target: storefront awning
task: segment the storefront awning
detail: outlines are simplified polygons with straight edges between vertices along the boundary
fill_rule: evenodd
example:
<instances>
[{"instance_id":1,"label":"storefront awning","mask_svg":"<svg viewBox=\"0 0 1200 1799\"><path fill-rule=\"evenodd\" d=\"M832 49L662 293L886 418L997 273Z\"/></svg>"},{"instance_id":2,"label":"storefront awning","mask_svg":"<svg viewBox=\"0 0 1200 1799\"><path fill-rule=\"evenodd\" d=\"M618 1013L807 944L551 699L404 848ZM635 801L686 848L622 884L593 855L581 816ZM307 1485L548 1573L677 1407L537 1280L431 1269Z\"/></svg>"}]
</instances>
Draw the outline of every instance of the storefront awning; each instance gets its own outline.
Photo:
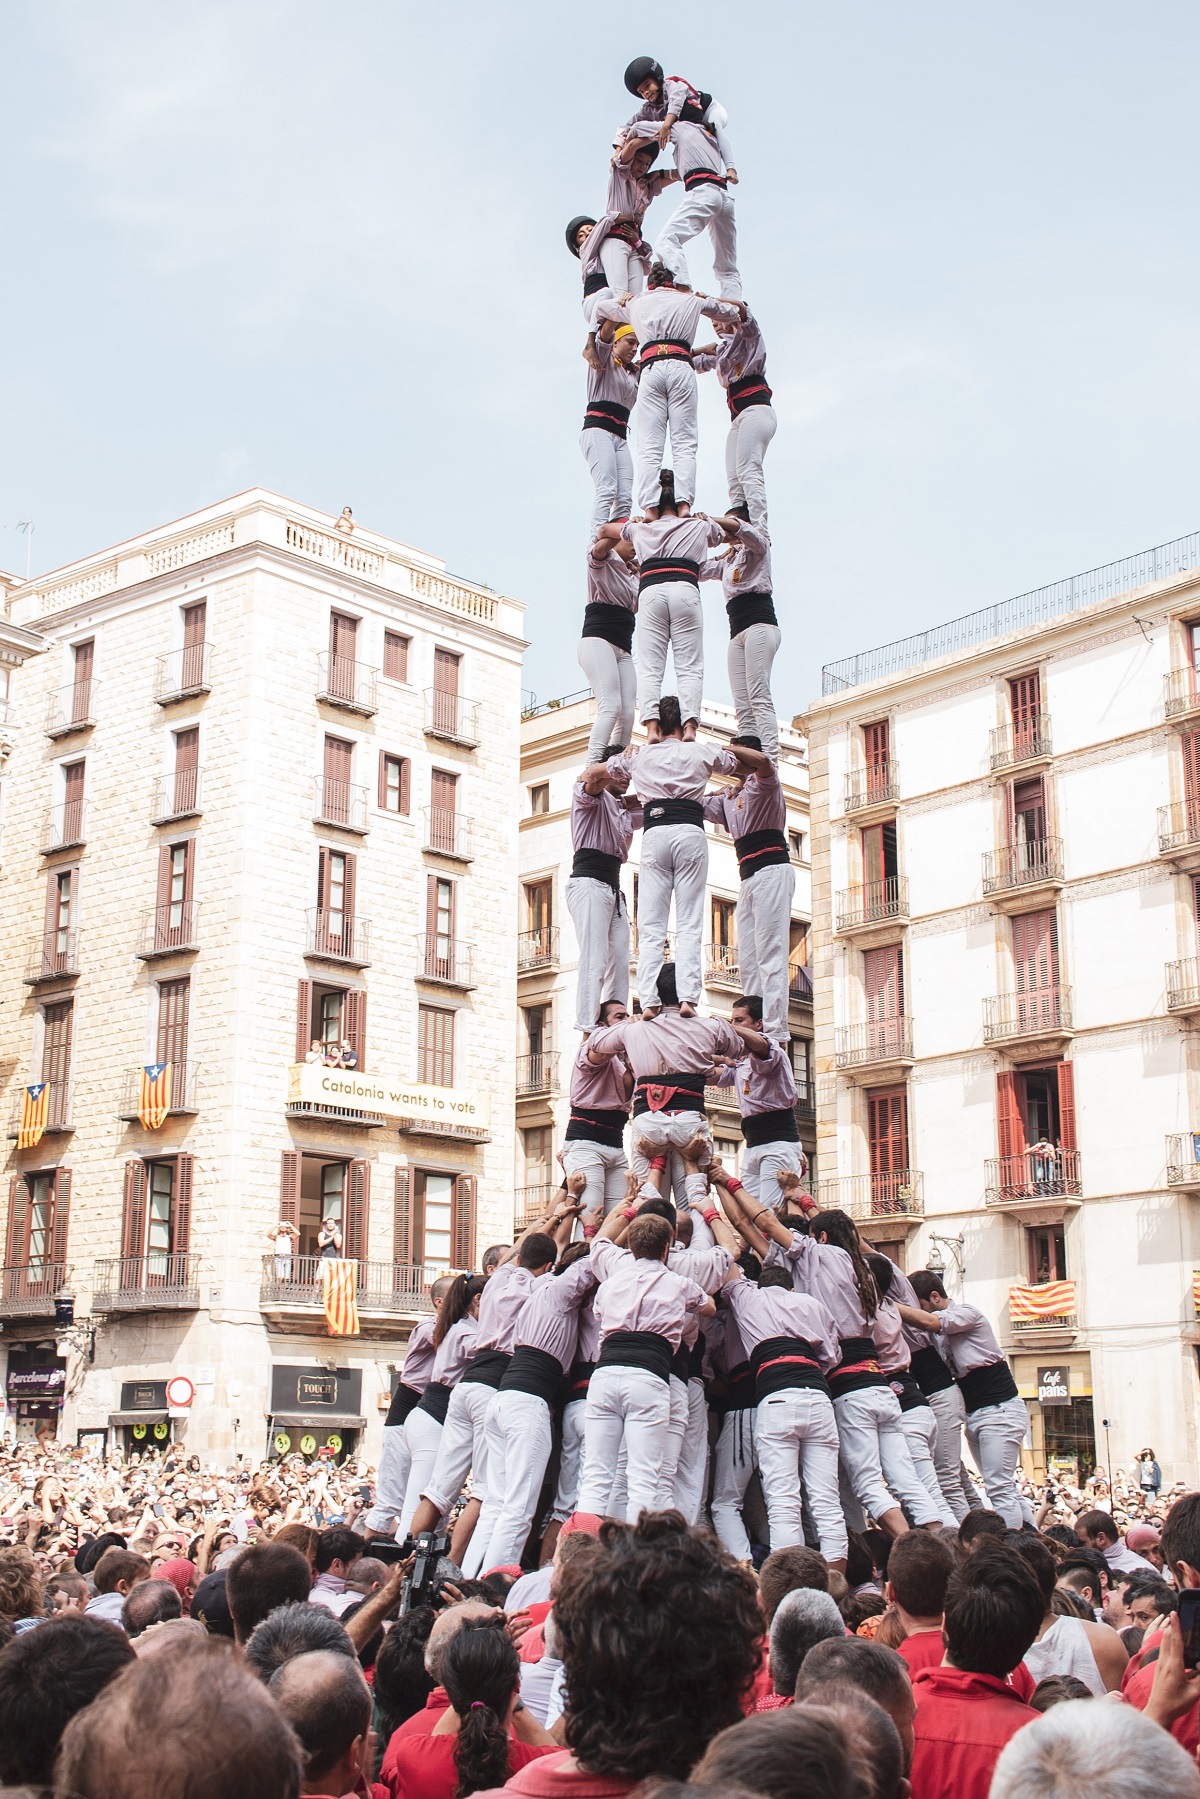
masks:
<instances>
[{"instance_id":1,"label":"storefront awning","mask_svg":"<svg viewBox=\"0 0 1200 1799\"><path fill-rule=\"evenodd\" d=\"M300 1413L272 1413L270 1421L273 1427L295 1428L299 1427L317 1430L326 1428L341 1430L360 1430L366 1428L367 1421L365 1417L346 1414L330 1414L316 1415Z\"/></svg>"},{"instance_id":2,"label":"storefront awning","mask_svg":"<svg viewBox=\"0 0 1200 1799\"><path fill-rule=\"evenodd\" d=\"M141 1423L151 1424L168 1421L169 1415L168 1410L140 1410L117 1412L110 1415L109 1422L110 1426L126 1426Z\"/></svg>"}]
</instances>

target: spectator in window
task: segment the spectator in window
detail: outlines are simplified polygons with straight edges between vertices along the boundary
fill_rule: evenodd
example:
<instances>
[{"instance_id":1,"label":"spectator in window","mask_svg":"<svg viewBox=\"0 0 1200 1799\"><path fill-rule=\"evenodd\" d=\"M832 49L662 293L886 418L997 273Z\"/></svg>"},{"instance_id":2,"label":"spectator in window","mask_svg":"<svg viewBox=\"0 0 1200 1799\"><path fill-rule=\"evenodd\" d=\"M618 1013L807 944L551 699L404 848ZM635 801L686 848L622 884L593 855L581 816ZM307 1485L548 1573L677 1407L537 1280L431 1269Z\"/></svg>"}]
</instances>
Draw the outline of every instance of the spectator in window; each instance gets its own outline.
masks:
<instances>
[{"instance_id":1,"label":"spectator in window","mask_svg":"<svg viewBox=\"0 0 1200 1799\"><path fill-rule=\"evenodd\" d=\"M317 1239L319 1259L337 1259L341 1257L342 1249L342 1235L337 1221L332 1218L327 1218L322 1222Z\"/></svg>"},{"instance_id":2,"label":"spectator in window","mask_svg":"<svg viewBox=\"0 0 1200 1799\"><path fill-rule=\"evenodd\" d=\"M319 1039L312 1039L310 1049L305 1058L306 1064L326 1063L327 1059L326 1045Z\"/></svg>"},{"instance_id":3,"label":"spectator in window","mask_svg":"<svg viewBox=\"0 0 1200 1799\"><path fill-rule=\"evenodd\" d=\"M339 1065L348 1070L356 1069L358 1065L358 1059L357 1054L348 1040L343 1039L341 1043Z\"/></svg>"},{"instance_id":4,"label":"spectator in window","mask_svg":"<svg viewBox=\"0 0 1200 1799\"><path fill-rule=\"evenodd\" d=\"M267 1234L275 1255L275 1275L277 1280L288 1280L292 1276L294 1247L299 1240L299 1232L296 1226L290 1222L281 1219Z\"/></svg>"}]
</instances>

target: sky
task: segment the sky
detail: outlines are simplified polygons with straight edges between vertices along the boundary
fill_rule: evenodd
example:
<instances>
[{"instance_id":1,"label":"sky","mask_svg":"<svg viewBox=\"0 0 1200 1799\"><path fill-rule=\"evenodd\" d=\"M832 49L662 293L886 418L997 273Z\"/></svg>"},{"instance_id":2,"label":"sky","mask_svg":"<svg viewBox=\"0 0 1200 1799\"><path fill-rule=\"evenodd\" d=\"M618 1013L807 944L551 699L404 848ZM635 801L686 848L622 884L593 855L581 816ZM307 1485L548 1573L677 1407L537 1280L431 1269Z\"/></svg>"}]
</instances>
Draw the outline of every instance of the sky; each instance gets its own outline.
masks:
<instances>
[{"instance_id":1,"label":"sky","mask_svg":"<svg viewBox=\"0 0 1200 1799\"><path fill-rule=\"evenodd\" d=\"M125 0L0 0L4 276L0 289L0 566L24 574L29 517L35 574L258 484L444 556L451 569L527 602L526 688L543 700L584 686L575 658L591 487L577 443L584 396L579 270L563 244L567 218L602 210L611 135L634 108L621 83L627 60L648 53L725 103L738 165L739 268L765 335L779 427L766 467L782 647L774 670L777 710L790 717L819 692L821 664L1200 527L1197 172L1200 11L1168 0L1011 0L1001 8L917 0L789 0L600 12L560 1L208 0L187 8ZM702 379L699 505L722 509L725 414L713 377ZM708 694L727 698L720 590L706 589ZM695 244L696 285L712 280L708 243ZM653 238L676 200L669 191L647 218Z\"/></svg>"}]
</instances>

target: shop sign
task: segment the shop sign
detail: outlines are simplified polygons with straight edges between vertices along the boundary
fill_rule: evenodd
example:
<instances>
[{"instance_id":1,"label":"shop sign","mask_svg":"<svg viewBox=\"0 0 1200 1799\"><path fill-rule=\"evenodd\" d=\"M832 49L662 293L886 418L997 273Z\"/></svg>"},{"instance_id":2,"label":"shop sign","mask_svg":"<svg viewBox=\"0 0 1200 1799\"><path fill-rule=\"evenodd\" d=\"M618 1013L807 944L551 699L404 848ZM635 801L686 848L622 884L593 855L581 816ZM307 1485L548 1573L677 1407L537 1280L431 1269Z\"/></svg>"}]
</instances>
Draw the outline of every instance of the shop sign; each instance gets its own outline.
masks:
<instances>
[{"instance_id":1,"label":"shop sign","mask_svg":"<svg viewBox=\"0 0 1200 1799\"><path fill-rule=\"evenodd\" d=\"M41 1399L61 1400L65 1391L66 1365L8 1368L6 1386L7 1396L10 1401Z\"/></svg>"},{"instance_id":2,"label":"shop sign","mask_svg":"<svg viewBox=\"0 0 1200 1799\"><path fill-rule=\"evenodd\" d=\"M347 1368L329 1369L276 1364L272 1370L270 1413L292 1413L319 1414L323 1411L343 1415L358 1415L361 1405L362 1370Z\"/></svg>"},{"instance_id":3,"label":"shop sign","mask_svg":"<svg viewBox=\"0 0 1200 1799\"><path fill-rule=\"evenodd\" d=\"M122 1383L120 1412L141 1411L166 1411L167 1405L167 1381L144 1380Z\"/></svg>"},{"instance_id":4,"label":"shop sign","mask_svg":"<svg viewBox=\"0 0 1200 1799\"><path fill-rule=\"evenodd\" d=\"M1071 1403L1070 1380L1070 1370L1068 1365L1061 1363L1051 1366L1037 1367L1037 1398L1041 1405L1063 1405Z\"/></svg>"}]
</instances>

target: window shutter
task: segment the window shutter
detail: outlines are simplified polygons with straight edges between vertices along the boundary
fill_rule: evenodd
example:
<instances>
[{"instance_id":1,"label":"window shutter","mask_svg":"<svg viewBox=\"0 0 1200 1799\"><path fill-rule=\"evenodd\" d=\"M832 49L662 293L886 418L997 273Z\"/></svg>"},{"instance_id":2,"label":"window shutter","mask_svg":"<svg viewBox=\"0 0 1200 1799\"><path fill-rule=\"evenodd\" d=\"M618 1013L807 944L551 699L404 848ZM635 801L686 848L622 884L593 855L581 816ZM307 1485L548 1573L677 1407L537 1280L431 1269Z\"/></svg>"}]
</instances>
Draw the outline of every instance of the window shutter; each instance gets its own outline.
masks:
<instances>
[{"instance_id":1,"label":"window shutter","mask_svg":"<svg viewBox=\"0 0 1200 1799\"><path fill-rule=\"evenodd\" d=\"M1017 915L1012 922L1012 935L1016 990L1018 994L1038 992L1058 986L1059 974L1056 912L1050 910Z\"/></svg>"},{"instance_id":2,"label":"window shutter","mask_svg":"<svg viewBox=\"0 0 1200 1799\"><path fill-rule=\"evenodd\" d=\"M295 1056L296 1063L302 1063L306 1056L312 1040L311 1015L312 1009L312 984L310 980L302 979L298 981Z\"/></svg>"},{"instance_id":3,"label":"window shutter","mask_svg":"<svg viewBox=\"0 0 1200 1799\"><path fill-rule=\"evenodd\" d=\"M900 949L898 944L864 951L864 982L868 1022L893 1020L902 1016L903 1006Z\"/></svg>"},{"instance_id":4,"label":"window shutter","mask_svg":"<svg viewBox=\"0 0 1200 1799\"><path fill-rule=\"evenodd\" d=\"M359 990L349 990L344 994L343 1009L343 1034L356 1054L358 1070L365 1073L365 1035L367 1000L367 992Z\"/></svg>"},{"instance_id":5,"label":"window shutter","mask_svg":"<svg viewBox=\"0 0 1200 1799\"><path fill-rule=\"evenodd\" d=\"M377 804L380 809L387 809L387 768L388 758L387 753L381 750L378 756L377 797Z\"/></svg>"},{"instance_id":6,"label":"window shutter","mask_svg":"<svg viewBox=\"0 0 1200 1799\"><path fill-rule=\"evenodd\" d=\"M1072 1063L1064 1061L1057 1064L1061 1146L1064 1151L1073 1152L1077 1150L1076 1106Z\"/></svg>"},{"instance_id":7,"label":"window shutter","mask_svg":"<svg viewBox=\"0 0 1200 1799\"><path fill-rule=\"evenodd\" d=\"M184 904L190 904L193 896L195 863L196 857L196 843L194 839L188 839L185 845L184 870Z\"/></svg>"},{"instance_id":8,"label":"window shutter","mask_svg":"<svg viewBox=\"0 0 1200 1799\"><path fill-rule=\"evenodd\" d=\"M400 764L400 775L399 810L402 815L409 815L411 808L411 764L408 758L403 758Z\"/></svg>"},{"instance_id":9,"label":"window shutter","mask_svg":"<svg viewBox=\"0 0 1200 1799\"><path fill-rule=\"evenodd\" d=\"M394 1211L393 1260L396 1265L411 1266L413 1259L413 1230L411 1186L411 1171L406 1164L396 1165L394 1179Z\"/></svg>"},{"instance_id":10,"label":"window shutter","mask_svg":"<svg viewBox=\"0 0 1200 1799\"><path fill-rule=\"evenodd\" d=\"M23 1266L27 1258L26 1231L28 1192L24 1178L16 1174L10 1178L9 1205L6 1240L5 1265L7 1269Z\"/></svg>"},{"instance_id":11,"label":"window shutter","mask_svg":"<svg viewBox=\"0 0 1200 1799\"><path fill-rule=\"evenodd\" d=\"M1183 760L1185 796L1188 802L1194 803L1200 799L1200 732L1190 732L1184 734L1181 741Z\"/></svg>"},{"instance_id":12,"label":"window shutter","mask_svg":"<svg viewBox=\"0 0 1200 1799\"><path fill-rule=\"evenodd\" d=\"M434 937L437 931L437 899L438 877L433 874L427 874L426 889L426 932L429 937ZM427 956L437 953L434 947L431 943Z\"/></svg>"},{"instance_id":13,"label":"window shutter","mask_svg":"<svg viewBox=\"0 0 1200 1799\"><path fill-rule=\"evenodd\" d=\"M58 1168L55 1178L53 1226L51 1244L51 1262L61 1265L65 1263L67 1254L69 1218L72 1178L71 1170L67 1168Z\"/></svg>"},{"instance_id":14,"label":"window shutter","mask_svg":"<svg viewBox=\"0 0 1200 1799\"><path fill-rule=\"evenodd\" d=\"M343 1256L350 1260L365 1261L367 1253L369 1188L370 1165L366 1160L356 1159L349 1163L343 1231Z\"/></svg>"},{"instance_id":15,"label":"window shutter","mask_svg":"<svg viewBox=\"0 0 1200 1799\"><path fill-rule=\"evenodd\" d=\"M300 1217L301 1153L294 1151L284 1151L281 1156L281 1168L279 1214L279 1221L299 1227Z\"/></svg>"},{"instance_id":16,"label":"window shutter","mask_svg":"<svg viewBox=\"0 0 1200 1799\"><path fill-rule=\"evenodd\" d=\"M145 1163L138 1159L130 1159L125 1166L124 1199L122 1229L122 1258L139 1258L144 1254L145 1236L145 1214L147 1175Z\"/></svg>"},{"instance_id":17,"label":"window shutter","mask_svg":"<svg viewBox=\"0 0 1200 1799\"><path fill-rule=\"evenodd\" d=\"M1002 1071L997 1074L997 1128L999 1157L1003 1160L1020 1156L1025 1149L1024 1128L1016 1087L1016 1075L1011 1071Z\"/></svg>"},{"instance_id":18,"label":"window shutter","mask_svg":"<svg viewBox=\"0 0 1200 1799\"><path fill-rule=\"evenodd\" d=\"M355 911L356 885L356 859L353 855L347 854L344 859L345 867L345 891L344 908L346 915L353 915Z\"/></svg>"},{"instance_id":19,"label":"window shutter","mask_svg":"<svg viewBox=\"0 0 1200 1799\"><path fill-rule=\"evenodd\" d=\"M477 1181L475 1175L461 1174L455 1177L452 1202L451 1247L454 1264L459 1270L469 1270L473 1267L475 1252L475 1220Z\"/></svg>"},{"instance_id":20,"label":"window shutter","mask_svg":"<svg viewBox=\"0 0 1200 1799\"><path fill-rule=\"evenodd\" d=\"M329 852L322 847L319 851L318 876L318 891L317 906L322 910L327 910L329 903Z\"/></svg>"},{"instance_id":21,"label":"window shutter","mask_svg":"<svg viewBox=\"0 0 1200 1799\"><path fill-rule=\"evenodd\" d=\"M169 904L171 884L171 845L164 843L160 847L156 905L161 909Z\"/></svg>"},{"instance_id":22,"label":"window shutter","mask_svg":"<svg viewBox=\"0 0 1200 1799\"><path fill-rule=\"evenodd\" d=\"M171 1254L185 1257L189 1253L193 1191L194 1157L189 1154L180 1154L176 1161L171 1210Z\"/></svg>"}]
</instances>

